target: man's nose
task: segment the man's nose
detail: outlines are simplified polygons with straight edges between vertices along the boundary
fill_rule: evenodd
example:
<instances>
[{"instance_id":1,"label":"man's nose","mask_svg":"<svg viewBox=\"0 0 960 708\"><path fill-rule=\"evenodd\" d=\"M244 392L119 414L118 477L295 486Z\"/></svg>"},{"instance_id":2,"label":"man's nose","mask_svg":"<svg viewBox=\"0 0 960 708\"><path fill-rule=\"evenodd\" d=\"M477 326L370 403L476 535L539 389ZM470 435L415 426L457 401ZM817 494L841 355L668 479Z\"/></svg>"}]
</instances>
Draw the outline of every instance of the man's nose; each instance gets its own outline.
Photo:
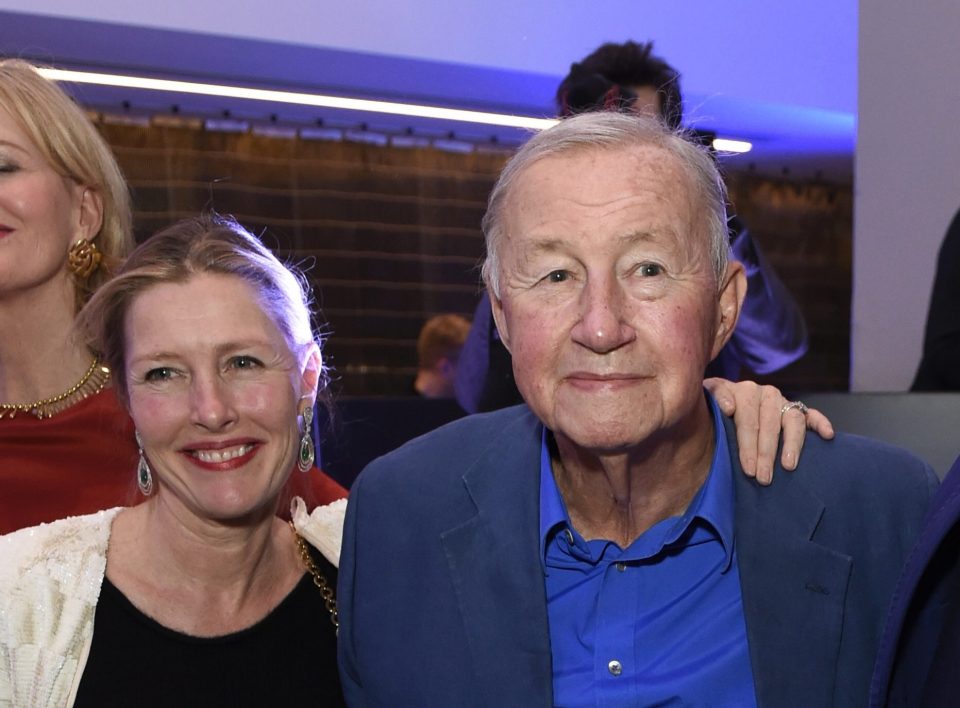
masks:
<instances>
[{"instance_id":1,"label":"man's nose","mask_svg":"<svg viewBox=\"0 0 960 708\"><path fill-rule=\"evenodd\" d=\"M597 353L606 353L617 349L634 340L636 335L635 331L627 318L627 298L622 286L614 276L589 279L580 294L580 318L572 332L573 340Z\"/></svg>"}]
</instances>

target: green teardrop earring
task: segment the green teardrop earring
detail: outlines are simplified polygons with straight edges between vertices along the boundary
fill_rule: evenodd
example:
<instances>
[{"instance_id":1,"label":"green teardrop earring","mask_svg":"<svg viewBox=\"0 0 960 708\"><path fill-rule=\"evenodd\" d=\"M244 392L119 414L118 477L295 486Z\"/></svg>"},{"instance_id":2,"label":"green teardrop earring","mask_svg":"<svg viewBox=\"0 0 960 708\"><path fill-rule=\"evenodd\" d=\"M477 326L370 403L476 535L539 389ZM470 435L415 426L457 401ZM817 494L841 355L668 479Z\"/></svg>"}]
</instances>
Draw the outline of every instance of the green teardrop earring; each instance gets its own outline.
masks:
<instances>
[{"instance_id":1,"label":"green teardrop earring","mask_svg":"<svg viewBox=\"0 0 960 708\"><path fill-rule=\"evenodd\" d=\"M300 440L298 459L298 467L300 471L305 473L310 471L313 467L315 460L315 448L312 436L312 423L314 414L312 405L304 409L302 416L303 424L302 436Z\"/></svg>"},{"instance_id":2,"label":"green teardrop earring","mask_svg":"<svg viewBox=\"0 0 960 708\"><path fill-rule=\"evenodd\" d=\"M135 437L139 452L139 458L137 472L137 481L138 487L143 496L148 497L152 494L154 485L151 471L145 456L142 443L139 432L135 432Z\"/></svg>"}]
</instances>

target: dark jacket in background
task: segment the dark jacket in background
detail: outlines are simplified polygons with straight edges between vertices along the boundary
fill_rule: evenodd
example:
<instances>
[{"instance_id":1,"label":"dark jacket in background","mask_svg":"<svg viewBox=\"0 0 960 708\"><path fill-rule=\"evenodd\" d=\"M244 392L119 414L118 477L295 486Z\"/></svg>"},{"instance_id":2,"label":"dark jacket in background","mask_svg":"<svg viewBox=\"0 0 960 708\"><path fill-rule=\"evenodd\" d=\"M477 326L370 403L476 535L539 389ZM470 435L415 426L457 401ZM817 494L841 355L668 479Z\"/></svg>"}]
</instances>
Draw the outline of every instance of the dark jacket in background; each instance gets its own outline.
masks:
<instances>
[{"instance_id":1,"label":"dark jacket in background","mask_svg":"<svg viewBox=\"0 0 960 708\"><path fill-rule=\"evenodd\" d=\"M886 706L899 708L957 706L960 702L960 543L960 458L947 475L933 502L926 522L897 587L886 624L872 681L870 705L875 708Z\"/></svg>"},{"instance_id":2,"label":"dark jacket in background","mask_svg":"<svg viewBox=\"0 0 960 708\"><path fill-rule=\"evenodd\" d=\"M913 391L960 391L960 211L958 211L948 229L940 249L925 331L923 355L912 387Z\"/></svg>"}]
</instances>

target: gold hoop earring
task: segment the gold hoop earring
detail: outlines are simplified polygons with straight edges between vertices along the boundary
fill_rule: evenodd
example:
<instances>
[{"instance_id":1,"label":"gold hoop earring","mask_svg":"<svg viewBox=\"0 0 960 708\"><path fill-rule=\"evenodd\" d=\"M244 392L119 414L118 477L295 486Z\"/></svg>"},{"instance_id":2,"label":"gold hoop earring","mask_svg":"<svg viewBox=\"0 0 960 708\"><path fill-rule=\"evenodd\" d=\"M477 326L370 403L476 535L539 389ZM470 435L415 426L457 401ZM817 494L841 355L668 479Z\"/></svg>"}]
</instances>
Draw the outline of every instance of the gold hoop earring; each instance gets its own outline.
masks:
<instances>
[{"instance_id":1,"label":"gold hoop earring","mask_svg":"<svg viewBox=\"0 0 960 708\"><path fill-rule=\"evenodd\" d=\"M68 265L71 272L80 280L86 280L99 266L103 256L94 242L80 238L70 248L68 254Z\"/></svg>"}]
</instances>

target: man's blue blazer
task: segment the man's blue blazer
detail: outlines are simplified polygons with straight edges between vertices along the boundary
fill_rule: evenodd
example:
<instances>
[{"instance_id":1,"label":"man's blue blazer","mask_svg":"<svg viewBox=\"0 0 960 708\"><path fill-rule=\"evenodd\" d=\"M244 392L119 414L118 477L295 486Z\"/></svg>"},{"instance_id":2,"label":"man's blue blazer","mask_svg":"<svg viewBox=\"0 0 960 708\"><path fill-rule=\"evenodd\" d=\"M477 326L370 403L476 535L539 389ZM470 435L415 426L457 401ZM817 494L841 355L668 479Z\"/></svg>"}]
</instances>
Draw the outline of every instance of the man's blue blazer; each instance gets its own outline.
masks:
<instances>
[{"instance_id":1,"label":"man's blue blazer","mask_svg":"<svg viewBox=\"0 0 960 708\"><path fill-rule=\"evenodd\" d=\"M346 699L351 706L463 708L469 706L552 706L551 650L539 542L539 462L542 425L524 405L457 421L415 440L370 464L353 486L347 512L338 586L340 667ZM764 489L742 474L732 424L725 424L735 477L735 531L750 656L759 706L864 706L882 621L906 554L916 537L937 479L929 467L906 452L867 439L841 435L831 442L808 437L798 469L791 474L777 468L774 484Z\"/></svg>"}]
</instances>

